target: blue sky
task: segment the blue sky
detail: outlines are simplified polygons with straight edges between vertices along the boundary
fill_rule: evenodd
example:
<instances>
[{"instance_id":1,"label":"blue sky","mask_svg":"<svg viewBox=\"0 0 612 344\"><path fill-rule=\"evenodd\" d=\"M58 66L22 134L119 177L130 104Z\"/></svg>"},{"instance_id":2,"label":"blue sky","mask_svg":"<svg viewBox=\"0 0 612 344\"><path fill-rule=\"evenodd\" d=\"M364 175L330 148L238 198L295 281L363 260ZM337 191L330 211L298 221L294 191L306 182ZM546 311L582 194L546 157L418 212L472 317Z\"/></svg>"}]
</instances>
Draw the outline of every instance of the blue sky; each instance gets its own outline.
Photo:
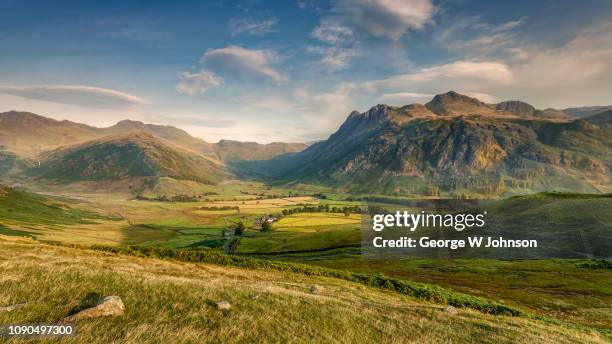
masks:
<instances>
[{"instance_id":1,"label":"blue sky","mask_svg":"<svg viewBox=\"0 0 612 344\"><path fill-rule=\"evenodd\" d=\"M580 1L357 0L237 1L114 1L96 2L74 1L0 1L0 111L19 110L105 127L125 118L178 126L212 143L222 138L263 142L280 141L302 142L325 138L339 126L351 110L363 111L380 102L395 105L427 102L434 94L454 90L491 102L520 98L540 108L612 104L612 2L603 0Z\"/></svg>"}]
</instances>

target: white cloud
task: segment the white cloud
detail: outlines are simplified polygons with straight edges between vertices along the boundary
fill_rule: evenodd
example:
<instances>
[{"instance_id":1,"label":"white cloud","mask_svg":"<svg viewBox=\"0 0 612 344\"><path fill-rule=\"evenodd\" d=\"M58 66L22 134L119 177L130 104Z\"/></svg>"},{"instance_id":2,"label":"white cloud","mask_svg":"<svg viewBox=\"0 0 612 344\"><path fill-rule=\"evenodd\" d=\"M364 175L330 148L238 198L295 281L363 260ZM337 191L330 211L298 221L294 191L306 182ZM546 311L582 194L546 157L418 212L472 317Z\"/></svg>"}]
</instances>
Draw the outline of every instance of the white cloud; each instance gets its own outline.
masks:
<instances>
[{"instance_id":1,"label":"white cloud","mask_svg":"<svg viewBox=\"0 0 612 344\"><path fill-rule=\"evenodd\" d=\"M354 57L359 56L360 52L358 49L352 48L347 48L336 46L308 46L306 49L307 52L314 53L322 55L320 62L323 66L331 70L336 70L346 68Z\"/></svg>"},{"instance_id":2,"label":"white cloud","mask_svg":"<svg viewBox=\"0 0 612 344\"><path fill-rule=\"evenodd\" d=\"M422 103L427 101L435 95L431 94L408 92L398 92L396 93L390 93L384 94L378 98L380 101L388 103L390 105L405 105L414 102Z\"/></svg>"},{"instance_id":3,"label":"white cloud","mask_svg":"<svg viewBox=\"0 0 612 344\"><path fill-rule=\"evenodd\" d=\"M244 78L264 78L269 79L280 85L288 80L287 76L271 67L271 64L279 62L281 60L273 50L251 50L236 46L229 46L224 48L208 50L201 58L201 62L213 69L238 76Z\"/></svg>"},{"instance_id":4,"label":"white cloud","mask_svg":"<svg viewBox=\"0 0 612 344\"><path fill-rule=\"evenodd\" d=\"M513 30L521 25L526 19L525 17L493 25L482 22L479 17L467 17L469 18L454 19L451 24L439 33L436 37L436 41L446 49L463 52L470 56L482 56L488 54L495 53L499 54L507 49L512 49L517 44L516 39L516 34Z\"/></svg>"},{"instance_id":5,"label":"white cloud","mask_svg":"<svg viewBox=\"0 0 612 344\"><path fill-rule=\"evenodd\" d=\"M177 92L190 95L202 94L211 88L223 85L224 81L221 77L216 76L213 72L203 69L196 73L186 72L179 73L180 82L175 87Z\"/></svg>"},{"instance_id":6,"label":"white cloud","mask_svg":"<svg viewBox=\"0 0 612 344\"><path fill-rule=\"evenodd\" d=\"M277 96L261 96L263 97L251 98L247 99L247 103L249 108L274 112L280 113L287 112L293 110L294 104L287 100L281 97Z\"/></svg>"},{"instance_id":7,"label":"white cloud","mask_svg":"<svg viewBox=\"0 0 612 344\"><path fill-rule=\"evenodd\" d=\"M386 37L394 40L398 40L402 36L410 29L420 29L430 22L435 10L435 8L430 0L334 0L329 20L338 21L369 35L376 37Z\"/></svg>"},{"instance_id":8,"label":"white cloud","mask_svg":"<svg viewBox=\"0 0 612 344\"><path fill-rule=\"evenodd\" d=\"M216 116L198 115L165 115L147 114L146 120L167 125L178 126L191 126L209 128L229 128L234 126L238 123L236 121L217 117Z\"/></svg>"},{"instance_id":9,"label":"white cloud","mask_svg":"<svg viewBox=\"0 0 612 344\"><path fill-rule=\"evenodd\" d=\"M11 86L0 86L0 93L12 95L21 97L57 103L103 109L127 109L145 102L142 98L123 92L111 89L82 85L44 85L40 86L27 86L23 87Z\"/></svg>"},{"instance_id":10,"label":"white cloud","mask_svg":"<svg viewBox=\"0 0 612 344\"><path fill-rule=\"evenodd\" d=\"M312 46L306 46L306 52L322 55L320 62L322 66L329 70L337 70L346 68L352 59L360 54L360 50L355 47L355 41L352 29L346 26L340 25L332 21L324 20L320 25L315 28L311 34L312 37L322 42L324 45Z\"/></svg>"},{"instance_id":11,"label":"white cloud","mask_svg":"<svg viewBox=\"0 0 612 344\"><path fill-rule=\"evenodd\" d=\"M587 105L608 105L612 103L610 96L610 80L612 80L612 23L603 23L579 32L574 38L562 45L551 48L544 48L537 46L524 46L512 48L511 53L506 58L493 61L461 61L424 68L415 72L396 75L385 79L368 81L351 87L351 96L371 100L372 95L376 99L389 98L406 93L434 94L453 90L489 102L517 99L525 101L539 108L554 107L560 108ZM515 22L497 25L495 30L502 30L519 24Z\"/></svg>"},{"instance_id":12,"label":"white cloud","mask_svg":"<svg viewBox=\"0 0 612 344\"><path fill-rule=\"evenodd\" d=\"M604 23L579 32L576 37L562 46L546 49L539 47L526 47L521 50L522 59L514 62L512 69L517 81L512 87L502 90L507 94L525 99L533 99L535 104L544 107L553 106L558 107L584 105L607 105L612 103L610 84L612 77L612 23Z\"/></svg>"},{"instance_id":13,"label":"white cloud","mask_svg":"<svg viewBox=\"0 0 612 344\"><path fill-rule=\"evenodd\" d=\"M346 26L340 25L332 21L323 21L320 25L315 28L311 34L311 36L322 42L335 45L344 43L348 41L352 41L354 33L352 29Z\"/></svg>"},{"instance_id":14,"label":"white cloud","mask_svg":"<svg viewBox=\"0 0 612 344\"><path fill-rule=\"evenodd\" d=\"M274 29L278 22L276 18L260 21L255 21L250 19L244 18L231 18L228 24L231 35L245 34L249 34L259 36L264 35L268 33L274 32Z\"/></svg>"},{"instance_id":15,"label":"white cloud","mask_svg":"<svg viewBox=\"0 0 612 344\"><path fill-rule=\"evenodd\" d=\"M430 0L334 0L329 11L322 19L319 25L312 31L311 36L322 43L322 45L307 47L307 52L316 53L322 55L320 62L323 67L332 71L346 68L355 57L362 55L363 51L362 46L363 38L370 36L387 38L396 41L409 30L416 30L420 29L430 22L435 9Z\"/></svg>"},{"instance_id":16,"label":"white cloud","mask_svg":"<svg viewBox=\"0 0 612 344\"><path fill-rule=\"evenodd\" d=\"M509 68L506 64L499 62L483 62L457 61L457 62L425 68L417 72L397 75L386 79L371 81L363 83L358 87L360 91L371 93L383 93L404 92L408 91L417 93L437 93L443 90L477 90L486 89L492 86L497 87L508 84L513 82L513 76Z\"/></svg>"}]
</instances>

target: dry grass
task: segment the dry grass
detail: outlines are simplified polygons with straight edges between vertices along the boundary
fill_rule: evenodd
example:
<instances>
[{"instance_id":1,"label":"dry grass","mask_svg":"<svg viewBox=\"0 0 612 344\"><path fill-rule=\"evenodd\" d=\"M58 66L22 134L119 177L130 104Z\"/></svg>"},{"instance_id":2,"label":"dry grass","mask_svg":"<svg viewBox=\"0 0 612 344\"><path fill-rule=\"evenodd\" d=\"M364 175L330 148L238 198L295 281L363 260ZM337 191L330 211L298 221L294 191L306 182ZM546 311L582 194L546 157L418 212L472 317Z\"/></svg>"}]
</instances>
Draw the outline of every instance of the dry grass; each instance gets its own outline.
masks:
<instances>
[{"instance_id":1,"label":"dry grass","mask_svg":"<svg viewBox=\"0 0 612 344\"><path fill-rule=\"evenodd\" d=\"M126 314L120 318L101 318L77 322L77 336L63 343L162 343L223 342L234 343L257 342L302 342L379 343L498 342L563 343L587 342L600 343L607 342L597 334L523 318L485 315L475 311L459 310L457 315L446 314L441 306L419 302L409 298L334 279L316 278L288 273L256 271L210 265L183 263L106 254L87 250L45 245L32 240L0 236L0 305L27 302L26 307L0 315L0 323L58 322L89 293L94 292L104 295L119 295L126 305ZM212 303L219 300L227 300L233 305L230 311L218 311ZM322 292L312 295L308 289L314 284L322 286ZM250 297L251 293L259 296L254 301Z\"/></svg>"}]
</instances>

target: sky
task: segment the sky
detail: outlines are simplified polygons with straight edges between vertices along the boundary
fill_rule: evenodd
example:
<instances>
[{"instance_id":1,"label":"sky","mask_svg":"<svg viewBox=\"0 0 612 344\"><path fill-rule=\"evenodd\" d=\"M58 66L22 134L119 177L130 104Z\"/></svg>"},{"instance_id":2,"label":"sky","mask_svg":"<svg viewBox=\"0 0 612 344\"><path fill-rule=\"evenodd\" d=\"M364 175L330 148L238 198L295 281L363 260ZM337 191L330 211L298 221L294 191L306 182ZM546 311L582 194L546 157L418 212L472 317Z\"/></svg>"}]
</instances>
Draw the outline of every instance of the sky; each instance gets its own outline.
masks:
<instances>
[{"instance_id":1,"label":"sky","mask_svg":"<svg viewBox=\"0 0 612 344\"><path fill-rule=\"evenodd\" d=\"M328 138L353 110L364 111L377 104L401 105L427 102L436 94L453 90L490 102L519 99L540 108L612 104L612 0L473 1L465 0L324 0L126 1L46 1L0 0L0 112L17 110L99 126L109 126L125 118L179 127L211 143L223 139L262 142L308 142Z\"/></svg>"}]
</instances>

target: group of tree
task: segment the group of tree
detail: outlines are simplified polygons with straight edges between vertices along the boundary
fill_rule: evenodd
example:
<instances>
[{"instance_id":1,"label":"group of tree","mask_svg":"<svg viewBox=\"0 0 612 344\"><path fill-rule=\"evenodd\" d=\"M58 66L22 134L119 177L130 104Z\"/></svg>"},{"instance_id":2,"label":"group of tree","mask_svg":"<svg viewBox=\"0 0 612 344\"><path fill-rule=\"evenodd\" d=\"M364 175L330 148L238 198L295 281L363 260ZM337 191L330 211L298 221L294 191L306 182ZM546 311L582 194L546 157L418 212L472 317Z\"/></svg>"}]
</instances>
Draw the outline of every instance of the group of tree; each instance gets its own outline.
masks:
<instances>
[{"instance_id":1,"label":"group of tree","mask_svg":"<svg viewBox=\"0 0 612 344\"><path fill-rule=\"evenodd\" d=\"M328 204L310 205L306 204L299 207L287 209L282 209L282 215L285 216L297 213L309 213L318 212L341 213L349 214L353 213L358 214L364 213L361 207L356 205L354 206L341 206L343 207L335 206L331 206Z\"/></svg>"}]
</instances>

